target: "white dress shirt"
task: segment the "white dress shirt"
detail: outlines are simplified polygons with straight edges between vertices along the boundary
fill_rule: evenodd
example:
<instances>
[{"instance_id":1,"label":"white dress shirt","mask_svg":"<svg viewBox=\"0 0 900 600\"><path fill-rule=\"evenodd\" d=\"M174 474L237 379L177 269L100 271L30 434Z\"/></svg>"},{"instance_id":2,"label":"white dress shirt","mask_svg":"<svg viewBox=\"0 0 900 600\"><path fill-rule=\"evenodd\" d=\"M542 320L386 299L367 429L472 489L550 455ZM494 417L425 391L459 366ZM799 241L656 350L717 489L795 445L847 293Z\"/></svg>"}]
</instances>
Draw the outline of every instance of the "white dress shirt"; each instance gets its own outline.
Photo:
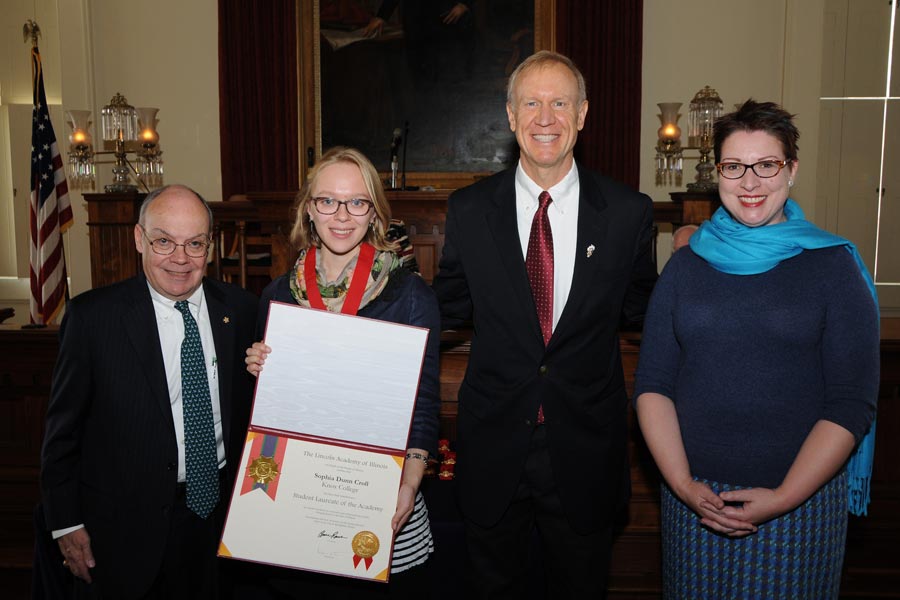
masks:
<instances>
[{"instance_id":1,"label":"white dress shirt","mask_svg":"<svg viewBox=\"0 0 900 600\"><path fill-rule=\"evenodd\" d=\"M175 308L175 301L164 297L151 287L148 283L155 313L165 368L178 450L178 482L184 482L186 475L183 412L181 366L181 345L184 338L184 323L182 314ZM216 438L219 467L223 466L225 461L224 442L218 388L217 360L209 317L202 286L187 300L192 315L197 323L203 349L209 384Z\"/></svg>"},{"instance_id":2,"label":"white dress shirt","mask_svg":"<svg viewBox=\"0 0 900 600\"><path fill-rule=\"evenodd\" d=\"M552 230L554 259L554 276L553 329L555 329L565 306L572 284L577 244L577 230L580 187L577 169L573 160L572 167L561 181L547 190L552 198L548 211L548 216ZM527 250L533 219L539 205L538 198L543 189L525 173L520 163L517 168L515 178L517 222L523 257L527 257Z\"/></svg>"}]
</instances>

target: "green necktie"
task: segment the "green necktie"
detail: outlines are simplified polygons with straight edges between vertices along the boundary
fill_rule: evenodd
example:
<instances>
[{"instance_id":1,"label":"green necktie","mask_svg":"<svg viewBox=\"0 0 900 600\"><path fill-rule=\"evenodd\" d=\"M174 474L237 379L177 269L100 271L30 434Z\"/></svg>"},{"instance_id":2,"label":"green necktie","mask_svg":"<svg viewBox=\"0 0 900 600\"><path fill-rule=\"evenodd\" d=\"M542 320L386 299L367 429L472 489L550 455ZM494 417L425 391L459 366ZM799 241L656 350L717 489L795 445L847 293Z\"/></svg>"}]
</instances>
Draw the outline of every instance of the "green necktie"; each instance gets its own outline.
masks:
<instances>
[{"instance_id":1,"label":"green necktie","mask_svg":"<svg viewBox=\"0 0 900 600\"><path fill-rule=\"evenodd\" d=\"M219 498L218 473L218 461L211 399L205 361L197 323L191 314L187 301L177 301L174 307L182 313L184 324L184 338L181 349L182 391L186 470L186 506L201 517L206 518L216 506Z\"/></svg>"}]
</instances>

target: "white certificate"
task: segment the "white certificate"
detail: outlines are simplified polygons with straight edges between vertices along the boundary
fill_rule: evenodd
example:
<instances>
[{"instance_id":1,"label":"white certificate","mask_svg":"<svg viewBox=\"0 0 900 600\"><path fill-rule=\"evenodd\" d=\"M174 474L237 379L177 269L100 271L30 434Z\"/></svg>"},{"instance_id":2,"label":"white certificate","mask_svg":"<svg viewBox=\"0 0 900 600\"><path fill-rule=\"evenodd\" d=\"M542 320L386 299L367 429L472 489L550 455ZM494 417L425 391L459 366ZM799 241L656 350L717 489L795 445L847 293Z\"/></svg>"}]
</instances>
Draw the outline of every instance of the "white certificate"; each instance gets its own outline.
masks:
<instances>
[{"instance_id":1,"label":"white certificate","mask_svg":"<svg viewBox=\"0 0 900 600\"><path fill-rule=\"evenodd\" d=\"M272 350L258 379L248 433L218 555L245 560L387 582L394 536L389 522L395 511L406 446L428 334L426 329L276 303L270 305L265 340Z\"/></svg>"},{"instance_id":2,"label":"white certificate","mask_svg":"<svg viewBox=\"0 0 900 600\"><path fill-rule=\"evenodd\" d=\"M404 457L302 440L250 432L245 446L241 471L245 476L237 481L218 555L250 561L380 581L388 580L393 537L390 522L395 510ZM274 455L277 474L271 472L272 462L265 461L267 451ZM268 465L260 463L260 455Z\"/></svg>"},{"instance_id":3,"label":"white certificate","mask_svg":"<svg viewBox=\"0 0 900 600\"><path fill-rule=\"evenodd\" d=\"M427 329L303 308L293 305L271 303L264 342L272 349L259 376L251 419L252 427L390 449L405 450L428 333Z\"/></svg>"}]
</instances>

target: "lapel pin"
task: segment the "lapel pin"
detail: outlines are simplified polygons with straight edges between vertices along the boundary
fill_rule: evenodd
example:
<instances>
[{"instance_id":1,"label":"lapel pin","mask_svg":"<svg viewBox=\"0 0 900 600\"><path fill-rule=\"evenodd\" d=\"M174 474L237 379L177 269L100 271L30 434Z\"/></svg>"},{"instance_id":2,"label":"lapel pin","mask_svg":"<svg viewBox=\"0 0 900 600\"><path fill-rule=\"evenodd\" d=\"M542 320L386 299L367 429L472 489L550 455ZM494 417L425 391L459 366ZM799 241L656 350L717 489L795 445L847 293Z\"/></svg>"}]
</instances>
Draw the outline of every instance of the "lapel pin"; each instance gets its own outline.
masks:
<instances>
[{"instance_id":1,"label":"lapel pin","mask_svg":"<svg viewBox=\"0 0 900 600\"><path fill-rule=\"evenodd\" d=\"M230 323L230 318L226 316L224 316L222 321L226 324Z\"/></svg>"},{"instance_id":2,"label":"lapel pin","mask_svg":"<svg viewBox=\"0 0 900 600\"><path fill-rule=\"evenodd\" d=\"M591 257L595 249L595 244L591 244L587 247L586 252L586 257L589 258Z\"/></svg>"}]
</instances>

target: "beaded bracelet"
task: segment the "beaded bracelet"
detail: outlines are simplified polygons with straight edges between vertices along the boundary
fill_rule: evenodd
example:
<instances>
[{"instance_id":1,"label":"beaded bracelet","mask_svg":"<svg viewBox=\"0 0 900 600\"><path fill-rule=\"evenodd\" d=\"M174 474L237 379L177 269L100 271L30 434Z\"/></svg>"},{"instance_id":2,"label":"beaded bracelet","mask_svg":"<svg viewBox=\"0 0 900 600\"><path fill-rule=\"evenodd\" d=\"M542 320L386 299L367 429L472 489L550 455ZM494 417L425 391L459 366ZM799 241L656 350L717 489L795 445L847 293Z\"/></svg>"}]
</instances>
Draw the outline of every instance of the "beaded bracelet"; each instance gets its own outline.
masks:
<instances>
[{"instance_id":1,"label":"beaded bracelet","mask_svg":"<svg viewBox=\"0 0 900 600\"><path fill-rule=\"evenodd\" d=\"M427 464L428 462L428 456L424 454L417 452L406 452L406 459L416 459L421 460Z\"/></svg>"}]
</instances>

